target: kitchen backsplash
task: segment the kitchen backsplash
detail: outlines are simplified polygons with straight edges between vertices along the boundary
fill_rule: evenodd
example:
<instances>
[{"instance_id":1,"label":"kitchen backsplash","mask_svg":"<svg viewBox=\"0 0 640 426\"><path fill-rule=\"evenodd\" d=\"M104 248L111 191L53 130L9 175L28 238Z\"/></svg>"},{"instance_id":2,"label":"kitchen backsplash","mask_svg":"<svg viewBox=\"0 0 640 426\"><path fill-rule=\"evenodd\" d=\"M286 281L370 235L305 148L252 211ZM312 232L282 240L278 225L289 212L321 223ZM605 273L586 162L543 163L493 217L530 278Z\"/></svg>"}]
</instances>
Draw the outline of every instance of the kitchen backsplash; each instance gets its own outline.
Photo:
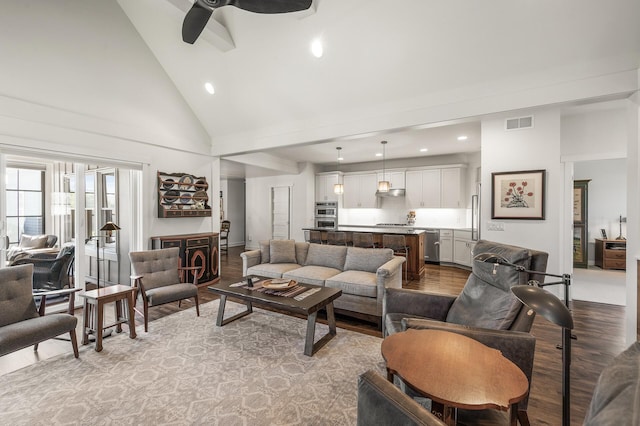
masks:
<instances>
[{"instance_id":1,"label":"kitchen backsplash","mask_svg":"<svg viewBox=\"0 0 640 426\"><path fill-rule=\"evenodd\" d=\"M340 225L374 225L378 223L407 223L407 215L410 211L405 208L403 203L402 208L393 208L387 205L381 209L340 209L338 221ZM412 209L416 214L416 221L413 226L417 227L432 228L469 228L471 225L471 209L453 209L433 208L431 209Z\"/></svg>"}]
</instances>

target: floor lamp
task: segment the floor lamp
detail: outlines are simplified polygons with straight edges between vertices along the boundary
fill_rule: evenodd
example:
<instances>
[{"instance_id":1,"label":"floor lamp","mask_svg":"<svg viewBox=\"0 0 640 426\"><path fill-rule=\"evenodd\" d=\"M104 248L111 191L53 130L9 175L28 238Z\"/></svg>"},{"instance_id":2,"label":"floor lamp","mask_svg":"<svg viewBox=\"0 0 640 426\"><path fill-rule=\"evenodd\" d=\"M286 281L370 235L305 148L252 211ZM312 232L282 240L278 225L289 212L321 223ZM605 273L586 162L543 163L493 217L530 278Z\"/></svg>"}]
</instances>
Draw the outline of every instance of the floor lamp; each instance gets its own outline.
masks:
<instances>
[{"instance_id":1,"label":"floor lamp","mask_svg":"<svg viewBox=\"0 0 640 426\"><path fill-rule=\"evenodd\" d=\"M97 256L97 285L98 291L100 288L100 238L104 237L107 238L111 238L114 230L115 231L122 229L113 222L109 221L99 230L102 231L107 231L105 236L98 235L90 237L96 239Z\"/></svg>"},{"instance_id":2,"label":"floor lamp","mask_svg":"<svg viewBox=\"0 0 640 426\"><path fill-rule=\"evenodd\" d=\"M511 263L501 255L490 253L482 253L474 257L474 261L494 263L494 273L499 265L509 266L521 272L561 278L561 281L546 283L541 283L535 280L530 280L528 285L517 285L510 288L516 298L552 323L562 327L562 393L563 399L562 426L570 426L570 375L571 353L571 331L574 327L572 315L568 307L569 287L571 283L571 276L567 274L560 275L528 270L522 266ZM543 289L543 286L563 284L565 288L565 300L564 304L553 294Z\"/></svg>"}]
</instances>

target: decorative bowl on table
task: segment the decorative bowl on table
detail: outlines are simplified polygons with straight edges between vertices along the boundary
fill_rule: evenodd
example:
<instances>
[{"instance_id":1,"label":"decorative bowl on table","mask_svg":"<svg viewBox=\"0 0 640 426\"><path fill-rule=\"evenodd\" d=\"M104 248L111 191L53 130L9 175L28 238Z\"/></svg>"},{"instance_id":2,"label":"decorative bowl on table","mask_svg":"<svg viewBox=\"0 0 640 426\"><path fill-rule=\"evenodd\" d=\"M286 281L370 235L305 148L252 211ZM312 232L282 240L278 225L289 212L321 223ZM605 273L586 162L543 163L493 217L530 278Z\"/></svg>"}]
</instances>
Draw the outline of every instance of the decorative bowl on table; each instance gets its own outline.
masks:
<instances>
[{"instance_id":1,"label":"decorative bowl on table","mask_svg":"<svg viewBox=\"0 0 640 426\"><path fill-rule=\"evenodd\" d=\"M286 290L291 288L297 285L297 281L293 280L283 279L269 279L262 282L262 287L265 288L275 290Z\"/></svg>"}]
</instances>

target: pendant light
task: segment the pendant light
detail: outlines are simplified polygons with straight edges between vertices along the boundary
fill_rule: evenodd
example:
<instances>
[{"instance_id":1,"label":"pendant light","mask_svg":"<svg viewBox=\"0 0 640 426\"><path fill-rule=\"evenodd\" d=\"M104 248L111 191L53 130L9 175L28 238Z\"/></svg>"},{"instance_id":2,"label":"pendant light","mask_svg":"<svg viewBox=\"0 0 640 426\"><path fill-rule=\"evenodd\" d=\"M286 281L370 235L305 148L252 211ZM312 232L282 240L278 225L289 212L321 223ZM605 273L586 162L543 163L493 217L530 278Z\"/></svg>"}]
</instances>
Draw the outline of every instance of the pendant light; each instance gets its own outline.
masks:
<instances>
[{"instance_id":1,"label":"pendant light","mask_svg":"<svg viewBox=\"0 0 640 426\"><path fill-rule=\"evenodd\" d=\"M338 177L338 183L334 184L334 193L339 195L344 193L344 186L343 184L339 182L340 178L339 174ZM338 153L337 158L337 171L339 172L339 163L341 159L340 152L342 148L340 147L336 147Z\"/></svg>"},{"instance_id":2,"label":"pendant light","mask_svg":"<svg viewBox=\"0 0 640 426\"><path fill-rule=\"evenodd\" d=\"M381 143L383 147L383 167L382 180L378 182L377 191L380 192L389 192L390 188L390 182L385 179L385 167L386 151L385 146L386 148L387 141L381 141Z\"/></svg>"}]
</instances>

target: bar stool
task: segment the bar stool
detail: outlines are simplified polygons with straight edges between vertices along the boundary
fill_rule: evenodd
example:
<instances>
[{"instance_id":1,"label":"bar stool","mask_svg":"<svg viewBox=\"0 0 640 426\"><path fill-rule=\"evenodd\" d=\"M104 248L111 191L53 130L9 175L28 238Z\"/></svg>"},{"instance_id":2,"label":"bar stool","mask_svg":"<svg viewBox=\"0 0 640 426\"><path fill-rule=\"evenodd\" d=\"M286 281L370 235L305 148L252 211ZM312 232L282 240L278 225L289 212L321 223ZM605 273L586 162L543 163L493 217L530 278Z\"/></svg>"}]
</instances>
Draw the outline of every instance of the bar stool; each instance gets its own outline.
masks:
<instances>
[{"instance_id":1,"label":"bar stool","mask_svg":"<svg viewBox=\"0 0 640 426\"><path fill-rule=\"evenodd\" d=\"M327 244L330 245L342 245L347 246L346 232L338 231L328 231L327 234Z\"/></svg>"},{"instance_id":2,"label":"bar stool","mask_svg":"<svg viewBox=\"0 0 640 426\"><path fill-rule=\"evenodd\" d=\"M375 244L373 238L373 233L359 233L353 232L353 246L363 248L375 248Z\"/></svg>"},{"instance_id":3,"label":"bar stool","mask_svg":"<svg viewBox=\"0 0 640 426\"><path fill-rule=\"evenodd\" d=\"M408 282L408 270L409 252L409 248L406 244L406 240L404 235L390 234L383 234L383 247L393 249L394 255L403 256L407 259L404 263L405 274L405 278Z\"/></svg>"},{"instance_id":4,"label":"bar stool","mask_svg":"<svg viewBox=\"0 0 640 426\"><path fill-rule=\"evenodd\" d=\"M322 236L321 231L309 231L308 234L307 242L311 243L322 244Z\"/></svg>"}]
</instances>

